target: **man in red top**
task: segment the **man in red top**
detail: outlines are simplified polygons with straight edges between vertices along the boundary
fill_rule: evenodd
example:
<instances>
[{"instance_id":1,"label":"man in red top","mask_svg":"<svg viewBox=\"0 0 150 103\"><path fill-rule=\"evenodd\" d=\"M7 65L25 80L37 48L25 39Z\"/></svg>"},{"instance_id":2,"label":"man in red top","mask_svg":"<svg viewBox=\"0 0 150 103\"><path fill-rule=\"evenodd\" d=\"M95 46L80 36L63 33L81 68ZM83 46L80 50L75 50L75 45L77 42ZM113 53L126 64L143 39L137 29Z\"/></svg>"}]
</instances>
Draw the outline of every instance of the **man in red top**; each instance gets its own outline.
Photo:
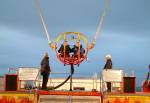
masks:
<instances>
[{"instance_id":1,"label":"man in red top","mask_svg":"<svg viewBox=\"0 0 150 103\"><path fill-rule=\"evenodd\" d=\"M150 64L149 66L149 71L147 75L147 77L144 83L143 84L142 89L143 87L143 92L150 92L150 79L149 81L150 73Z\"/></svg>"}]
</instances>

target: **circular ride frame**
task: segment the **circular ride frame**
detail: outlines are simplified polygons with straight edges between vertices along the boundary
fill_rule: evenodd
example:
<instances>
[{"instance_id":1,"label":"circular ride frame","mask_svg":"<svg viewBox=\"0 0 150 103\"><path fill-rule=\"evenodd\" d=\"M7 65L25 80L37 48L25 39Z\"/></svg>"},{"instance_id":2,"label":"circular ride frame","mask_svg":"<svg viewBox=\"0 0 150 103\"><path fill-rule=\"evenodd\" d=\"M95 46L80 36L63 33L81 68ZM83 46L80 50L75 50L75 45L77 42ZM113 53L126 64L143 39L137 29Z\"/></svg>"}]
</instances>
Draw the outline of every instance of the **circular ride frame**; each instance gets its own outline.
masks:
<instances>
[{"instance_id":1,"label":"circular ride frame","mask_svg":"<svg viewBox=\"0 0 150 103\"><path fill-rule=\"evenodd\" d=\"M51 43L50 46L51 46L53 50L55 50L57 57L63 64L68 65L78 65L87 58L88 48L88 44L89 44L87 39L83 33L79 32L64 32L58 36L55 41L55 43ZM76 45L78 48L78 53L77 57L73 56L66 56L66 51L67 39L67 35L77 35L77 41ZM63 57L59 52L58 54L57 48L57 44L59 44L59 43L63 38L64 40L63 46L64 44ZM84 54L82 55L80 55L80 50L81 50L80 46L81 44L80 40L82 39L83 40L86 46L86 49Z\"/></svg>"}]
</instances>

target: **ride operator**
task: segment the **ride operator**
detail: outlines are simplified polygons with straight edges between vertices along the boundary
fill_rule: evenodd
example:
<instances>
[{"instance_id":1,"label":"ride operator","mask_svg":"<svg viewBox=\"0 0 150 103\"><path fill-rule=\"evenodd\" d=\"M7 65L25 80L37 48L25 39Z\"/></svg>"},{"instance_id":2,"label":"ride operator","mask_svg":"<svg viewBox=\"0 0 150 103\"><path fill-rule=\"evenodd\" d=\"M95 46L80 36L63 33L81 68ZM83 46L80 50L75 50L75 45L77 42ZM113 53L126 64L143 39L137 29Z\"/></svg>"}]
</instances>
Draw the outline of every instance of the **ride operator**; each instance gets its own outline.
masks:
<instances>
[{"instance_id":1,"label":"ride operator","mask_svg":"<svg viewBox=\"0 0 150 103\"><path fill-rule=\"evenodd\" d=\"M112 55L108 54L106 56L106 63L104 67L105 70L110 69L112 69L112 63L111 56ZM106 82L107 88L107 92L111 92L111 82Z\"/></svg>"},{"instance_id":2,"label":"ride operator","mask_svg":"<svg viewBox=\"0 0 150 103\"><path fill-rule=\"evenodd\" d=\"M51 71L49 63L49 60L48 53L46 52L41 62L41 74L43 77L42 85L42 89L45 90L47 89L47 84L49 76L49 75Z\"/></svg>"}]
</instances>

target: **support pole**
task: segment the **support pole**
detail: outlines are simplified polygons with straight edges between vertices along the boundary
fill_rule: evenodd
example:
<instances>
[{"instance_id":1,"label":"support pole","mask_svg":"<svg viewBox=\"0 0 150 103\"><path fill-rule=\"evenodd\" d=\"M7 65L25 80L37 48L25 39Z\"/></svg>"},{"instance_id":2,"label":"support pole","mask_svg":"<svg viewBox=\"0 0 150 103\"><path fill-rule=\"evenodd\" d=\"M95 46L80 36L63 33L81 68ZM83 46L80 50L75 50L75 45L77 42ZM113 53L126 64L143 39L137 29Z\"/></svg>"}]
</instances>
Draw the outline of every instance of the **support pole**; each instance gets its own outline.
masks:
<instances>
[{"instance_id":1,"label":"support pole","mask_svg":"<svg viewBox=\"0 0 150 103\"><path fill-rule=\"evenodd\" d=\"M70 91L72 91L72 76L74 72L74 66L75 65L71 64L70 73L71 74L70 81Z\"/></svg>"}]
</instances>

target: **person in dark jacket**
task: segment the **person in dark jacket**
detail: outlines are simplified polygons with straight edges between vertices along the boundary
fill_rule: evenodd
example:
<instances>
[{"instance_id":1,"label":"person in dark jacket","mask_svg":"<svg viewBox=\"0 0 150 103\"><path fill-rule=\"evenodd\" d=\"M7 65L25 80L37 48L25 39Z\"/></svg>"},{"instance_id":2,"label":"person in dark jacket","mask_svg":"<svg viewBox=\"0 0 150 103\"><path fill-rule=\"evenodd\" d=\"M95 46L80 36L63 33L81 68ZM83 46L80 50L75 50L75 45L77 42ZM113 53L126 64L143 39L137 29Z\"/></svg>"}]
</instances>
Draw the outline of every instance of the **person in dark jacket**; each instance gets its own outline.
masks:
<instances>
[{"instance_id":1,"label":"person in dark jacket","mask_svg":"<svg viewBox=\"0 0 150 103\"><path fill-rule=\"evenodd\" d=\"M112 63L111 56L112 55L108 54L106 56L106 63L104 67L105 70L110 69L112 69ZM107 92L111 92L111 82L106 82L107 88Z\"/></svg>"},{"instance_id":2,"label":"person in dark jacket","mask_svg":"<svg viewBox=\"0 0 150 103\"><path fill-rule=\"evenodd\" d=\"M62 43L58 51L61 55L64 51L64 45Z\"/></svg>"},{"instance_id":3,"label":"person in dark jacket","mask_svg":"<svg viewBox=\"0 0 150 103\"><path fill-rule=\"evenodd\" d=\"M80 53L81 57L85 54L85 50L81 44L80 46Z\"/></svg>"},{"instance_id":4,"label":"person in dark jacket","mask_svg":"<svg viewBox=\"0 0 150 103\"><path fill-rule=\"evenodd\" d=\"M73 55L74 57L78 57L78 53L79 47L77 45L73 45L75 46L72 48ZM83 54L84 56L85 50L82 45L81 43L80 48L80 55L82 58Z\"/></svg>"},{"instance_id":5,"label":"person in dark jacket","mask_svg":"<svg viewBox=\"0 0 150 103\"><path fill-rule=\"evenodd\" d=\"M73 55L73 57L78 57L78 46L76 45L74 45L72 49Z\"/></svg>"},{"instance_id":6,"label":"person in dark jacket","mask_svg":"<svg viewBox=\"0 0 150 103\"><path fill-rule=\"evenodd\" d=\"M46 52L41 62L41 75L43 76L42 89L45 89L43 90L47 89L47 84L49 76L49 75L51 71L49 63L49 60L48 53Z\"/></svg>"},{"instance_id":7,"label":"person in dark jacket","mask_svg":"<svg viewBox=\"0 0 150 103\"><path fill-rule=\"evenodd\" d=\"M104 67L104 69L108 70L106 69L112 69L112 63L111 56L112 55L108 54L106 56L106 63Z\"/></svg>"},{"instance_id":8,"label":"person in dark jacket","mask_svg":"<svg viewBox=\"0 0 150 103\"><path fill-rule=\"evenodd\" d=\"M67 57L69 57L71 52L71 49L69 45L67 44L65 48L65 53ZM64 55L64 44L61 44L60 49L59 47L58 54L59 52L62 58Z\"/></svg>"}]
</instances>

